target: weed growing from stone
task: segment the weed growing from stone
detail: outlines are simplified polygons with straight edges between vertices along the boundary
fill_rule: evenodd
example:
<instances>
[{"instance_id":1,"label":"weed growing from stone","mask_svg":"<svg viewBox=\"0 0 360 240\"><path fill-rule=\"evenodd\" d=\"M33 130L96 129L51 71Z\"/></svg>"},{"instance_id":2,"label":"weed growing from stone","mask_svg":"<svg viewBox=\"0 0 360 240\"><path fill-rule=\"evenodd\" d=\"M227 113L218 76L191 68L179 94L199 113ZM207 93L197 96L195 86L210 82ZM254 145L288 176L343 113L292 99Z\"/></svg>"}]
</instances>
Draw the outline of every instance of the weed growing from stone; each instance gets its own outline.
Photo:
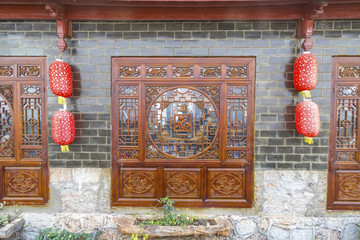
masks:
<instances>
[{"instance_id":1,"label":"weed growing from stone","mask_svg":"<svg viewBox=\"0 0 360 240\"><path fill-rule=\"evenodd\" d=\"M101 231L95 231L92 233L75 233L69 232L65 230L47 228L42 230L41 230L39 235L34 239L37 240L85 240L93 240L98 239L98 236L103 232Z\"/></svg>"}]
</instances>

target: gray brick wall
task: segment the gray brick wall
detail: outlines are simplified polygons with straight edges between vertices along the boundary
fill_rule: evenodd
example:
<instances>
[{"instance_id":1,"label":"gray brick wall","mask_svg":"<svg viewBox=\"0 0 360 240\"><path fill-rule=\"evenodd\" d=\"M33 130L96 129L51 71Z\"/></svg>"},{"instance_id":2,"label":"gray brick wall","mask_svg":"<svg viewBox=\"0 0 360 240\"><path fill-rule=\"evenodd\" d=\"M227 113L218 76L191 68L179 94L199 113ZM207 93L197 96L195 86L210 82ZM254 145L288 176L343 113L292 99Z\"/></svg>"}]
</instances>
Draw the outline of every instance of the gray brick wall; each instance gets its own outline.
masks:
<instances>
[{"instance_id":1,"label":"gray brick wall","mask_svg":"<svg viewBox=\"0 0 360 240\"><path fill-rule=\"evenodd\" d=\"M331 55L358 55L360 47L360 20L354 21L316 21L313 38L314 42L313 52L319 59L319 81L316 89L312 91L313 99L320 107L321 115L321 133L314 141L314 145L305 144L302 136L296 132L294 118L295 105L302 99L293 86L293 64L300 51L300 42L295 37L296 22L290 21L280 21L262 22L252 21L230 22L73 22L73 38L67 40L69 48L64 55L64 60L72 66L74 81L74 91L69 103L69 109L74 113L76 120L76 140L70 147L71 153L60 153L60 147L49 138L49 158L51 167L110 167L110 151L111 141L110 110L111 56L256 56L256 104L255 127L255 169L308 169L319 170L327 168L328 137L330 101ZM47 56L48 64L58 58L57 37L54 22L0 21L0 56ZM52 115L59 107L56 97L49 91L48 106L50 120Z\"/></svg>"}]
</instances>

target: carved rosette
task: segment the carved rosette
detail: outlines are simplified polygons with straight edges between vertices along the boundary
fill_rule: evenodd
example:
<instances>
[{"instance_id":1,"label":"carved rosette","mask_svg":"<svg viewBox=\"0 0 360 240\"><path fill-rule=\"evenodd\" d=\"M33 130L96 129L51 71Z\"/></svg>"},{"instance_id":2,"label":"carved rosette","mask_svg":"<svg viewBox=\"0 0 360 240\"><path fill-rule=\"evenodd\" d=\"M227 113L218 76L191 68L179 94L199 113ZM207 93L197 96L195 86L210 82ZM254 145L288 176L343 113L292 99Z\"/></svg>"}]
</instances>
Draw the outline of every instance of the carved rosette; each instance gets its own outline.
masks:
<instances>
[{"instance_id":1,"label":"carved rosette","mask_svg":"<svg viewBox=\"0 0 360 240\"><path fill-rule=\"evenodd\" d=\"M5 192L7 197L30 196L39 196L39 182L40 176L39 177L40 170L32 170L24 169L18 170L20 169L5 168L5 179L6 177Z\"/></svg>"},{"instance_id":2,"label":"carved rosette","mask_svg":"<svg viewBox=\"0 0 360 240\"><path fill-rule=\"evenodd\" d=\"M192 170L194 171L188 169L184 170L165 170L166 192L166 196L177 198L200 198L200 170Z\"/></svg>"},{"instance_id":3,"label":"carved rosette","mask_svg":"<svg viewBox=\"0 0 360 240\"><path fill-rule=\"evenodd\" d=\"M0 66L0 77L12 77L14 72L13 70L13 66L9 65L11 66Z\"/></svg>"},{"instance_id":4,"label":"carved rosette","mask_svg":"<svg viewBox=\"0 0 360 240\"><path fill-rule=\"evenodd\" d=\"M358 173L338 173L339 183L338 194L339 200L355 200L359 201L360 199L360 174Z\"/></svg>"},{"instance_id":5,"label":"carved rosette","mask_svg":"<svg viewBox=\"0 0 360 240\"><path fill-rule=\"evenodd\" d=\"M174 77L179 77L189 78L194 77L194 70L193 66L189 66L179 67L173 66L172 70L173 76Z\"/></svg>"},{"instance_id":6,"label":"carved rosette","mask_svg":"<svg viewBox=\"0 0 360 240\"><path fill-rule=\"evenodd\" d=\"M120 77L137 77L141 77L141 67L139 66L120 66Z\"/></svg>"},{"instance_id":7,"label":"carved rosette","mask_svg":"<svg viewBox=\"0 0 360 240\"><path fill-rule=\"evenodd\" d=\"M221 73L221 66L209 67L201 66L200 69L200 77L207 78L218 78L222 76Z\"/></svg>"},{"instance_id":8,"label":"carved rosette","mask_svg":"<svg viewBox=\"0 0 360 240\"><path fill-rule=\"evenodd\" d=\"M146 77L155 78L163 78L167 77L167 67L165 66L156 67L150 66L146 66Z\"/></svg>"},{"instance_id":9,"label":"carved rosette","mask_svg":"<svg viewBox=\"0 0 360 240\"><path fill-rule=\"evenodd\" d=\"M244 170L228 170L212 169L208 169L208 180L210 184L208 186L208 198L234 198L239 199L244 198L243 188L245 183L244 182Z\"/></svg>"},{"instance_id":10,"label":"carved rosette","mask_svg":"<svg viewBox=\"0 0 360 240\"><path fill-rule=\"evenodd\" d=\"M227 91L227 95L230 96L247 96L248 94L248 90L247 86L228 86Z\"/></svg>"},{"instance_id":11,"label":"carved rosette","mask_svg":"<svg viewBox=\"0 0 360 240\"><path fill-rule=\"evenodd\" d=\"M359 86L357 85L344 85L342 86L338 86L337 89L337 96L340 97L358 97L359 95Z\"/></svg>"},{"instance_id":12,"label":"carved rosette","mask_svg":"<svg viewBox=\"0 0 360 240\"><path fill-rule=\"evenodd\" d=\"M19 74L18 72L19 77L40 77L40 72L41 74L40 67L41 66L31 66L19 65L18 68Z\"/></svg>"},{"instance_id":13,"label":"carved rosette","mask_svg":"<svg viewBox=\"0 0 360 240\"><path fill-rule=\"evenodd\" d=\"M247 70L248 72L248 67L246 66L227 66L226 69L226 77L233 78L244 78L248 76Z\"/></svg>"},{"instance_id":14,"label":"carved rosette","mask_svg":"<svg viewBox=\"0 0 360 240\"><path fill-rule=\"evenodd\" d=\"M120 169L122 176L122 197L147 197L151 198L156 197L155 184L156 186L156 170L152 169L142 169L144 170L129 169L123 168L125 169Z\"/></svg>"},{"instance_id":15,"label":"carved rosette","mask_svg":"<svg viewBox=\"0 0 360 240\"><path fill-rule=\"evenodd\" d=\"M25 95L34 96L41 95L41 86L37 85L21 85L21 95Z\"/></svg>"},{"instance_id":16,"label":"carved rosette","mask_svg":"<svg viewBox=\"0 0 360 240\"><path fill-rule=\"evenodd\" d=\"M339 78L360 78L360 66L340 66L339 69Z\"/></svg>"}]
</instances>

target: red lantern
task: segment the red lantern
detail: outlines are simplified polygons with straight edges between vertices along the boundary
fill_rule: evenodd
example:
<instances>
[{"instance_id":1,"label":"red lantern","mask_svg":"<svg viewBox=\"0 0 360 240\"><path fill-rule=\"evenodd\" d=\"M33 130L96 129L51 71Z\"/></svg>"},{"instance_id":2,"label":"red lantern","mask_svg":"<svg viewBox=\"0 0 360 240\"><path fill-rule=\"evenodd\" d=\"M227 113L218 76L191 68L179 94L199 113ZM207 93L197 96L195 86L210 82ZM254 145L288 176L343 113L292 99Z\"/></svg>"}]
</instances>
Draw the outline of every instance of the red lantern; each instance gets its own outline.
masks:
<instances>
[{"instance_id":1,"label":"red lantern","mask_svg":"<svg viewBox=\"0 0 360 240\"><path fill-rule=\"evenodd\" d=\"M62 145L61 148L62 151L69 151L69 149L67 145L73 142L75 137L75 125L74 118L73 114L65 110L59 110L53 115L52 120L52 136L55 143Z\"/></svg>"},{"instance_id":2,"label":"red lantern","mask_svg":"<svg viewBox=\"0 0 360 240\"><path fill-rule=\"evenodd\" d=\"M318 72L318 62L316 56L308 52L301 55L296 59L294 67L294 85L297 90L301 92L304 98L311 98L309 91L316 87L317 82Z\"/></svg>"},{"instance_id":3,"label":"red lantern","mask_svg":"<svg viewBox=\"0 0 360 240\"><path fill-rule=\"evenodd\" d=\"M64 98L71 96L73 87L72 78L72 74L70 66L66 63L61 60L57 59L56 61L50 64L49 69L49 76L50 88L52 92L53 93L58 96L59 96L59 103L63 103L64 99L66 101Z\"/></svg>"},{"instance_id":4,"label":"red lantern","mask_svg":"<svg viewBox=\"0 0 360 240\"><path fill-rule=\"evenodd\" d=\"M295 119L296 117L296 128L299 133L305 136L305 142L312 144L313 142L312 137L314 137L318 135L320 130L320 115L318 105L310 100L306 100L298 104L296 108Z\"/></svg>"}]
</instances>

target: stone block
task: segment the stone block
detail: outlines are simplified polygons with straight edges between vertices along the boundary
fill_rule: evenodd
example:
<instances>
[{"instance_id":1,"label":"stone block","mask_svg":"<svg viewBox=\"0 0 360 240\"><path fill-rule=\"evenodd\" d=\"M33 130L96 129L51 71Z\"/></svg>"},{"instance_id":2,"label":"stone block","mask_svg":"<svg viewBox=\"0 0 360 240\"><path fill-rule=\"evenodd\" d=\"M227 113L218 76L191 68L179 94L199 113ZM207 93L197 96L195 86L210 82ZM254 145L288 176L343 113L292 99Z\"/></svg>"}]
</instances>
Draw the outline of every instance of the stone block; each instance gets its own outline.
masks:
<instances>
[{"instance_id":1,"label":"stone block","mask_svg":"<svg viewBox=\"0 0 360 240\"><path fill-rule=\"evenodd\" d=\"M281 228L276 226L272 226L269 232L270 238L270 240L289 240L290 238L290 231L287 229Z\"/></svg>"}]
</instances>

